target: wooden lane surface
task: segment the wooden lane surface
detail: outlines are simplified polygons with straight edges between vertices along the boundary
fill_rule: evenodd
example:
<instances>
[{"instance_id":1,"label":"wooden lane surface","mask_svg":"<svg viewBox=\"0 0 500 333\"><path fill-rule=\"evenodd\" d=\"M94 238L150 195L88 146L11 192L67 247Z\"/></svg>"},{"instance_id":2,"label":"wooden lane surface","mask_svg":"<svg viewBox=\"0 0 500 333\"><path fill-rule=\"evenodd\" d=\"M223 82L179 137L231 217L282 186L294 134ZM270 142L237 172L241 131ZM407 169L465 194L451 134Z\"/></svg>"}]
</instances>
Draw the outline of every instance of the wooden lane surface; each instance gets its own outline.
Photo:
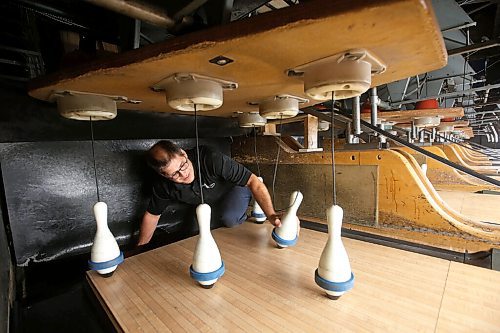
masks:
<instances>
[{"instance_id":1,"label":"wooden lane surface","mask_svg":"<svg viewBox=\"0 0 500 333\"><path fill-rule=\"evenodd\" d=\"M500 195L494 194L489 194L473 193L465 191L453 190L446 190L438 190L439 196L452 208L463 215L476 221L482 221L500 225Z\"/></svg>"},{"instance_id":2,"label":"wooden lane surface","mask_svg":"<svg viewBox=\"0 0 500 333\"><path fill-rule=\"evenodd\" d=\"M73 67L33 81L30 87L30 95L46 101L54 90L71 90L112 95L123 95L130 99L143 100L140 104L118 103L118 108L158 112L177 112L166 105L164 92L153 92L150 87L174 73L189 72L237 82L239 86L237 90L225 92L223 105L217 110L204 112L205 115L231 117L235 111L256 111L258 107L247 103L272 97L279 94L288 94L305 97L302 78L287 76L286 71L301 65L355 48L366 48L388 65L384 73L372 77L372 85L376 86L444 67L447 61L447 56L439 26L434 14L431 1L421 0L380 0L376 1L356 0L311 0L291 7L174 38L79 67ZM208 61L218 56L225 56L235 61L225 66L218 66Z\"/></svg>"},{"instance_id":3,"label":"wooden lane surface","mask_svg":"<svg viewBox=\"0 0 500 333\"><path fill-rule=\"evenodd\" d=\"M324 233L302 229L298 245L287 249L277 249L270 238L271 226L247 223L235 229L219 229L213 232L226 265L226 273L211 290L202 289L189 276L188 272L196 239L191 238L126 259L111 278L106 279L93 272L88 272L88 280L119 329L126 332L258 332L330 332L339 331L362 332L434 332L437 326L442 333L455 326L454 316L466 314L472 316L470 325L481 325L479 331L486 332L492 327L500 327L500 298L500 273L463 265L451 265L448 261L350 239L344 239L356 280L354 288L336 301L329 300L314 282L314 272L327 237ZM461 277L474 277L474 288L467 297L471 299L470 304L454 292L455 285L460 285ZM479 307L488 304L477 314L466 310L473 304ZM445 285L452 290L449 297L445 292ZM486 286L482 287L480 281L484 274ZM447 276L453 279L447 286ZM453 270L465 272L456 275ZM463 301L454 303L456 297Z\"/></svg>"},{"instance_id":4,"label":"wooden lane surface","mask_svg":"<svg viewBox=\"0 0 500 333\"><path fill-rule=\"evenodd\" d=\"M500 287L499 272L477 268L470 269L470 266L457 263L451 261L446 286L446 291L444 295L436 332L443 332L468 333L473 332L500 332Z\"/></svg>"}]
</instances>

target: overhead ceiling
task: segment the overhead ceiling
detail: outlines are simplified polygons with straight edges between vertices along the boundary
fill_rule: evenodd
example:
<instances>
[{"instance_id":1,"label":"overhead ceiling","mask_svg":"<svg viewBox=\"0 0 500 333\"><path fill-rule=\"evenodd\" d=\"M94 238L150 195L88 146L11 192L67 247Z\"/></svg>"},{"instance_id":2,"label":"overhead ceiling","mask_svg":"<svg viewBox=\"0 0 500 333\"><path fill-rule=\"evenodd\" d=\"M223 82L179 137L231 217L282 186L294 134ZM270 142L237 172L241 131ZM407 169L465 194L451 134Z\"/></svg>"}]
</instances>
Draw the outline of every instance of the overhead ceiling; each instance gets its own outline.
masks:
<instances>
[{"instance_id":1,"label":"overhead ceiling","mask_svg":"<svg viewBox=\"0 0 500 333\"><path fill-rule=\"evenodd\" d=\"M249 1L245 0L198 0L168 1L150 0L146 1L100 0L77 1L67 0L47 0L42 2L30 0L5 0L0 5L0 84L23 88L26 82L33 78L92 60L103 59L113 54L155 43L191 32L254 16L267 11L272 11L297 4L298 0ZM439 71L426 73L379 88L379 96L396 107L399 100L411 100L500 83L500 48L497 44L500 31L500 1L468 0L434 0L432 3L442 29L448 51L459 53L449 57L449 66ZM486 117L487 121L495 119L500 97L500 89L494 88L486 91L468 92L466 97L458 95L442 99L443 106L466 106L470 119ZM475 46L492 47L464 52L459 48ZM113 3L128 5L121 8L113 7ZM412 109L412 103L403 104Z\"/></svg>"}]
</instances>

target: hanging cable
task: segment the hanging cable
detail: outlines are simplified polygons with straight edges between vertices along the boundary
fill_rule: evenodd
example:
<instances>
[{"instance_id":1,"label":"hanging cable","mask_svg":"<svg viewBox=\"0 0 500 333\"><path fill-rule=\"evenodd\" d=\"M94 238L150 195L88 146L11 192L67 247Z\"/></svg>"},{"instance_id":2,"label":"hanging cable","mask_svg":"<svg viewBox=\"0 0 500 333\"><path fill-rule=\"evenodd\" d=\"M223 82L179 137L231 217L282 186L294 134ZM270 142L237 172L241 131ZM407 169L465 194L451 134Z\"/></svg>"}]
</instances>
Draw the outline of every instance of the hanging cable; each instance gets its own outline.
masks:
<instances>
[{"instance_id":1,"label":"hanging cable","mask_svg":"<svg viewBox=\"0 0 500 333\"><path fill-rule=\"evenodd\" d=\"M463 72L462 91L462 98L461 100L462 104L462 108L464 104L465 94L465 89L466 73L468 61L468 56L467 54L464 58L463 56L464 61ZM470 45L469 44L469 29L467 29L466 38L466 46ZM472 88L472 86L468 87L471 88Z\"/></svg>"},{"instance_id":2,"label":"hanging cable","mask_svg":"<svg viewBox=\"0 0 500 333\"><path fill-rule=\"evenodd\" d=\"M253 125L254 137L254 149L256 164L257 168L258 176L261 177L261 174L260 169L258 156L257 151L257 136L256 129L255 125Z\"/></svg>"},{"instance_id":3,"label":"hanging cable","mask_svg":"<svg viewBox=\"0 0 500 333\"><path fill-rule=\"evenodd\" d=\"M91 140L92 154L94 170L95 182L96 186L97 198L98 202L100 202L100 198L98 181L97 174L96 163L95 152L94 143L93 124L92 117L90 116L90 122Z\"/></svg>"},{"instance_id":4,"label":"hanging cable","mask_svg":"<svg viewBox=\"0 0 500 333\"><path fill-rule=\"evenodd\" d=\"M197 165L198 173L199 185L200 191L201 203L204 204L204 200L202 183L201 174L200 156L199 145L198 125L197 114L197 106L198 105L194 104L195 124L195 129L196 145Z\"/></svg>"},{"instance_id":5,"label":"hanging cable","mask_svg":"<svg viewBox=\"0 0 500 333\"><path fill-rule=\"evenodd\" d=\"M273 174L272 186L272 190L273 194L272 199L273 206L275 206L276 208L275 201L275 184L277 172L278 165L280 152L280 146L278 143L277 146L278 146L276 159L275 166ZM283 115L281 115L280 120L280 133L281 131Z\"/></svg>"},{"instance_id":6,"label":"hanging cable","mask_svg":"<svg viewBox=\"0 0 500 333\"><path fill-rule=\"evenodd\" d=\"M336 92L332 91L331 106L331 129L330 127L331 133L331 147L332 161L331 159L332 165L332 188L333 204L335 205L337 204L336 195L336 183L335 164L334 143L334 111L335 93Z\"/></svg>"}]
</instances>

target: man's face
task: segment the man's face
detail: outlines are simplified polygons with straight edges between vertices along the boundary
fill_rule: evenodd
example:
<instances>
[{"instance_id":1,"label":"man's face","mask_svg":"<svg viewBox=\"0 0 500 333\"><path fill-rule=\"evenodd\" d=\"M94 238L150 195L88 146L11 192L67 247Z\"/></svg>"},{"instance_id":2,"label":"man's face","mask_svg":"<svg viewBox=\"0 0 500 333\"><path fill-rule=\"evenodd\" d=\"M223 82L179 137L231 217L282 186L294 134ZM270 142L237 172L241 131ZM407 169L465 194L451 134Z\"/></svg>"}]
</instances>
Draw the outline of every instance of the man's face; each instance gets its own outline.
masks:
<instances>
[{"instance_id":1,"label":"man's face","mask_svg":"<svg viewBox=\"0 0 500 333\"><path fill-rule=\"evenodd\" d=\"M186 153L183 150L180 155L176 155L171 160L167 167L160 170L160 174L174 182L182 184L191 184L194 180L194 171L193 166L191 162L187 157Z\"/></svg>"}]
</instances>

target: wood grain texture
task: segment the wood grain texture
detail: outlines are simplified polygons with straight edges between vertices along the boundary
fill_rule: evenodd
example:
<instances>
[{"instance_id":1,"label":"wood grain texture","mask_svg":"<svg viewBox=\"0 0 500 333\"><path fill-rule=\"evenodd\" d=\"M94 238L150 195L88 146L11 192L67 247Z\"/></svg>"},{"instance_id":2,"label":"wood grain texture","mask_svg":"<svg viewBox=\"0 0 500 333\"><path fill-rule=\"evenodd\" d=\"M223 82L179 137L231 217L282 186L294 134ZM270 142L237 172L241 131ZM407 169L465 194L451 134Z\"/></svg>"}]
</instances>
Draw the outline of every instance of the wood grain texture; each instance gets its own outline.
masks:
<instances>
[{"instance_id":1,"label":"wood grain texture","mask_svg":"<svg viewBox=\"0 0 500 333\"><path fill-rule=\"evenodd\" d=\"M336 301L329 300L314 282L314 273L327 237L324 233L302 229L297 246L286 249L277 249L270 238L271 226L245 223L238 228L217 230L213 232L226 265L226 272L211 290L202 289L189 277L188 268L192 261L195 237L126 259L111 278L105 279L93 272L88 272L88 280L115 319L119 329L128 332L300 332L433 332L437 326L444 332L449 322L466 309L466 302L453 306L453 299L444 294L443 308L439 311L446 285L450 290L450 297L454 297L452 286L457 285L473 272L475 284L470 294L477 306L487 303L488 307L478 307L481 313L468 313L469 322L474 324L478 331L487 332L497 325L500 318L497 314L500 303L498 296L486 295L499 286L500 273L482 270L469 266L452 264L451 268L462 271L455 275L448 273L451 263L444 260L349 239L342 240L348 252L356 280L354 288ZM484 275L485 286L480 286ZM446 281L449 274L450 283Z\"/></svg>"},{"instance_id":2,"label":"wood grain texture","mask_svg":"<svg viewBox=\"0 0 500 333\"><path fill-rule=\"evenodd\" d=\"M372 85L376 86L440 68L446 65L447 57L441 33L430 2L418 0L350 0L312 0L287 8L193 33L111 57L105 60L51 75L32 82L29 95L46 101L53 90L71 90L112 95L121 95L144 101L139 104L118 103L118 108L158 112L176 112L166 105L164 93L151 91L150 87L174 73L189 72L237 82L240 88L225 93L223 107L203 114L217 116L232 116L235 111L254 111L258 108L247 103L251 101L257 101L280 94L288 94L305 97L302 79L295 77L287 77L286 70L354 48L366 48L388 65L384 73L373 76ZM221 55L230 58L233 62L225 66L214 65L208 60Z\"/></svg>"},{"instance_id":3,"label":"wood grain texture","mask_svg":"<svg viewBox=\"0 0 500 333\"><path fill-rule=\"evenodd\" d=\"M444 152L450 161L457 163L463 166L480 173L491 176L492 175L498 175L499 171L500 171L500 167L496 166L479 166L471 165L467 163L468 161L463 158L461 151L457 150L457 146L453 144L447 145L441 145L440 148L442 148Z\"/></svg>"},{"instance_id":4,"label":"wood grain texture","mask_svg":"<svg viewBox=\"0 0 500 333\"><path fill-rule=\"evenodd\" d=\"M500 226L475 222L453 210L440 198L416 161L407 153L394 150L369 150L359 151L336 150L335 155L336 166L377 166L378 172L377 178L378 226L369 230L358 224L349 224L349 228L380 234L389 233L390 237L396 238L457 251L468 251L489 250L492 246L498 246L500 239ZM316 153L291 153L282 149L279 158L280 168L287 164L306 164L315 169L315 164L331 165L331 152L327 151ZM232 146L233 158L239 162L248 165L256 161L254 150L254 140L249 138L237 138ZM261 166L274 164L276 159L276 147L275 138L259 137L257 141L258 160ZM324 198L330 198L321 190L330 187L326 181L323 186L318 186L313 198L319 203L328 201ZM350 212L355 214L358 202L364 199L353 196L346 208L345 213ZM306 177L294 177L293 181L299 189L306 188ZM343 182L350 191L357 189L347 182ZM321 218L322 210L318 209L315 216ZM340 191L341 182L337 182L337 187ZM339 181L344 175L337 175ZM364 186L359 186L359 190L364 190ZM345 224L351 222L346 219ZM313 170L308 174L314 174Z\"/></svg>"},{"instance_id":5,"label":"wood grain texture","mask_svg":"<svg viewBox=\"0 0 500 333\"><path fill-rule=\"evenodd\" d=\"M465 114L463 108L460 107L456 108L451 108L429 109L414 110L402 111L389 111L377 112L378 119L385 121L389 121L399 123L408 123L417 118L428 117L440 116L441 118L452 117L461 117ZM360 115L363 120L370 121L371 113L364 113Z\"/></svg>"},{"instance_id":6,"label":"wood grain texture","mask_svg":"<svg viewBox=\"0 0 500 333\"><path fill-rule=\"evenodd\" d=\"M451 262L444 295L436 332L500 332L500 272L488 270L481 268L464 265L453 262Z\"/></svg>"},{"instance_id":7,"label":"wood grain texture","mask_svg":"<svg viewBox=\"0 0 500 333\"><path fill-rule=\"evenodd\" d=\"M473 193L464 191L454 190L438 190L439 194L449 206L458 212L476 221L482 221L500 225L500 195L492 194Z\"/></svg>"},{"instance_id":8,"label":"wood grain texture","mask_svg":"<svg viewBox=\"0 0 500 333\"><path fill-rule=\"evenodd\" d=\"M434 187L446 189L456 189L465 190L469 192L474 192L486 189L496 189L496 187L474 177L464 174L459 173L457 170L449 166L434 159L425 156L410 148L406 147L397 146L397 149L404 151L412 155L420 163L418 164L426 163L428 167L426 175ZM436 155L445 159L448 159L443 150L438 146L422 146L421 148Z\"/></svg>"}]
</instances>

